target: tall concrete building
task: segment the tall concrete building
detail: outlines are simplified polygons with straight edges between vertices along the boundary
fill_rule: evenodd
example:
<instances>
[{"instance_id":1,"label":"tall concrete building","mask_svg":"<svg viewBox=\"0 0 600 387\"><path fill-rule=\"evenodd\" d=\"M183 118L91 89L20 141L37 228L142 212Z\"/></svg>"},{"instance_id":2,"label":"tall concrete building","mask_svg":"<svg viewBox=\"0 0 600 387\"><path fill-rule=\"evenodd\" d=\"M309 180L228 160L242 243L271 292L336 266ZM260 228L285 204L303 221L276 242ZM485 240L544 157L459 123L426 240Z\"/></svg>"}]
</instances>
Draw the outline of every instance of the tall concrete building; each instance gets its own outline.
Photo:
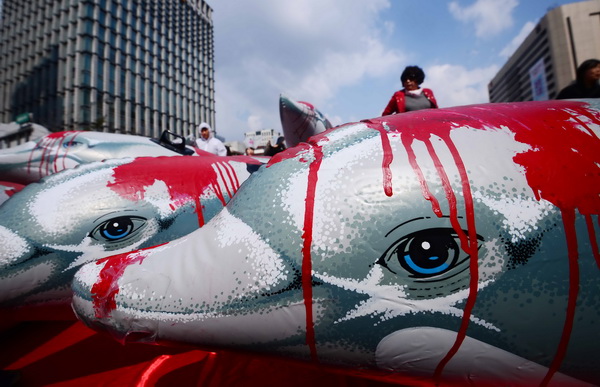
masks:
<instances>
[{"instance_id":1,"label":"tall concrete building","mask_svg":"<svg viewBox=\"0 0 600 387\"><path fill-rule=\"evenodd\" d=\"M490 102L508 102L553 99L561 89L571 83L575 79L577 66L585 60L592 58L600 59L600 0L590 0L567 4L549 10L541 19L533 30L488 85L488 89Z\"/></svg>"},{"instance_id":2,"label":"tall concrete building","mask_svg":"<svg viewBox=\"0 0 600 387\"><path fill-rule=\"evenodd\" d=\"M214 49L212 9L202 0L4 0L1 12L0 39L0 122L10 122L24 113L33 113L33 121L54 131L69 130L95 130L157 137L165 129L185 136L203 120L215 128L214 86Z\"/></svg>"}]
</instances>

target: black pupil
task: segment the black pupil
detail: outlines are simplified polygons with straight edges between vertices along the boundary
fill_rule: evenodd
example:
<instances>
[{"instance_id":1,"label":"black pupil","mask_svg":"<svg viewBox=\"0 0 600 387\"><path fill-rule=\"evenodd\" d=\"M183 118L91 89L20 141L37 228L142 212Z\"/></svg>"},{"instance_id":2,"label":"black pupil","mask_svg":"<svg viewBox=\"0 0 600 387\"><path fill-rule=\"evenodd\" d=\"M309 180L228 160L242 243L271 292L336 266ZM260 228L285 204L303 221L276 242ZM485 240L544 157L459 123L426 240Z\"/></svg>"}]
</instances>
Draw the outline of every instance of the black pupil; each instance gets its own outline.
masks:
<instances>
[{"instance_id":1,"label":"black pupil","mask_svg":"<svg viewBox=\"0 0 600 387\"><path fill-rule=\"evenodd\" d=\"M109 239L121 238L126 235L131 231L133 227L133 223L131 219L127 217L122 217L118 218L112 219L100 230L103 236Z\"/></svg>"}]
</instances>

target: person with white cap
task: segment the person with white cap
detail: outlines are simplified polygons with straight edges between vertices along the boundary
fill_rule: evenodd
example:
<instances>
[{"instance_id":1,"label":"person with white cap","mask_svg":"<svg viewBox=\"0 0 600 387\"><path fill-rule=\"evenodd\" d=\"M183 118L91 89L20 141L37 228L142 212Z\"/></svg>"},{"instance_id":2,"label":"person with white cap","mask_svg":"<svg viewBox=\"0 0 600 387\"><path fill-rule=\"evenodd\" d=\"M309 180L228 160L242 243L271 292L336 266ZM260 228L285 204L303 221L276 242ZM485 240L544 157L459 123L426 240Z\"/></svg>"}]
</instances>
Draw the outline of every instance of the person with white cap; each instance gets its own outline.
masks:
<instances>
[{"instance_id":1,"label":"person with white cap","mask_svg":"<svg viewBox=\"0 0 600 387\"><path fill-rule=\"evenodd\" d=\"M200 132L200 136L196 140L196 144L199 149L212 153L219 156L227 156L227 150L223 143L218 139L212 135L210 127L208 123L204 122L198 126L198 131Z\"/></svg>"}]
</instances>

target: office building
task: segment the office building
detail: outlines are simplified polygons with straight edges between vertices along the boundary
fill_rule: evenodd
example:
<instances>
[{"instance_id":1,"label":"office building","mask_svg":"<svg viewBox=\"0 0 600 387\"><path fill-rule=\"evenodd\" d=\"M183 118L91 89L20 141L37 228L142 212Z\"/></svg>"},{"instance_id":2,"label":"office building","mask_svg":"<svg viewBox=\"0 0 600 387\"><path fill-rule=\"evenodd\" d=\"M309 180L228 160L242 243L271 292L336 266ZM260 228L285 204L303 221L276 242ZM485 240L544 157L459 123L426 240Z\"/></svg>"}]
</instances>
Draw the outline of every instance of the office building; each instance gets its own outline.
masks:
<instances>
[{"instance_id":1,"label":"office building","mask_svg":"<svg viewBox=\"0 0 600 387\"><path fill-rule=\"evenodd\" d=\"M164 129L185 136L203 121L215 128L214 85L214 50L212 9L202 0L3 0L0 30L0 122L11 122L24 113L32 113L34 122L55 131L70 130L95 130L158 137Z\"/></svg>"},{"instance_id":2,"label":"office building","mask_svg":"<svg viewBox=\"0 0 600 387\"><path fill-rule=\"evenodd\" d=\"M508 102L553 99L561 89L569 84L575 79L577 66L589 58L600 58L600 0L591 0L567 4L553 8L546 13L528 36L488 85L488 89L490 102Z\"/></svg>"},{"instance_id":3,"label":"office building","mask_svg":"<svg viewBox=\"0 0 600 387\"><path fill-rule=\"evenodd\" d=\"M252 147L256 149L261 149L265 147L269 141L274 145L278 138L283 135L279 132L278 132L273 129L265 129L257 131L246 132L245 135L244 143L246 147Z\"/></svg>"}]
</instances>

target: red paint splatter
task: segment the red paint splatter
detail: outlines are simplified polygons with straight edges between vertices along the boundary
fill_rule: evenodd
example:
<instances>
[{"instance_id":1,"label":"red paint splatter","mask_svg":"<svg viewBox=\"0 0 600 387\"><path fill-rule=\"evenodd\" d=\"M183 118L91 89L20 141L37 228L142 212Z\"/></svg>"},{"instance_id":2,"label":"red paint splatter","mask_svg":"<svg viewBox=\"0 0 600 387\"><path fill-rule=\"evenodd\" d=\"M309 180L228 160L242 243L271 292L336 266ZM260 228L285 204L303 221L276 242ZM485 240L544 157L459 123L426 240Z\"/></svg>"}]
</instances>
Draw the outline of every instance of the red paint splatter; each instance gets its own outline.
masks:
<instances>
[{"instance_id":1,"label":"red paint splatter","mask_svg":"<svg viewBox=\"0 0 600 387\"><path fill-rule=\"evenodd\" d=\"M424 143L433 162L443 187L449 207L449 217L453 228L458 235L461 242L461 249L470 256L469 267L470 272L469 291L460 326L455 343L439 364L434 373L434 379L439 380L445 366L457 352L465 338L472 311L477 297L478 275L478 254L473 202L471 191L466 169L458 151L450 137L450 131L455 127L443 117L435 117L431 120L422 120L418 117L404 114L393 118L415 118L415 120L392 120L392 128L400 133L403 145L404 145L411 165L420 182L424 198L431 201L434 214L439 217L443 215L438 201L429 189L412 147L412 143L416 140ZM468 231L466 235L458 220L457 199L446 172L430 140L433 135L442 139L451 153L460 175L465 206L465 215ZM373 128L373 123L368 123L369 127Z\"/></svg>"},{"instance_id":2,"label":"red paint splatter","mask_svg":"<svg viewBox=\"0 0 600 387\"><path fill-rule=\"evenodd\" d=\"M95 262L98 265L105 263L98 276L98 280L94 284L91 290L91 294L96 318L100 319L110 317L110 313L116 308L116 302L115 298L119 291L119 286L117 282L124 272L127 266L136 263L141 263L148 255L152 251L146 251L166 244L166 243L152 247L138 250L134 252L121 254L101 259Z\"/></svg>"},{"instance_id":3,"label":"red paint splatter","mask_svg":"<svg viewBox=\"0 0 600 387\"><path fill-rule=\"evenodd\" d=\"M33 159L36 153L41 151L40 159L38 167L39 178L40 177L54 173L66 168L65 160L70 146L80 132L76 131L64 131L51 133L38 140L35 147L31 150L27 166L27 173L31 173L31 167L33 163ZM62 168L59 170L58 162L63 143L70 135L69 146L62 157Z\"/></svg>"},{"instance_id":4,"label":"red paint splatter","mask_svg":"<svg viewBox=\"0 0 600 387\"><path fill-rule=\"evenodd\" d=\"M129 163L115 167L113 171L114 181L107 185L121 196L131 200L140 200L144 198L146 188L158 180L162 181L167 185L171 198L177 205L181 205L187 201L191 200L195 203L200 227L204 225L204 219L201 208L200 196L208 189L212 189L225 206L226 202L217 177L222 177L223 184L227 185L228 194L233 195L239 188L239 180L230 162L236 161L260 166L261 161L245 156L232 156L227 158L215 156L198 157L180 156L164 157L140 157ZM141 263L148 253L144 251L152 248L146 248L133 252L100 259L96 264L106 263L99 275L99 280L92 286L92 295L96 318L107 317L116 306L115 297L119 290L117 282L127 266L136 263Z\"/></svg>"},{"instance_id":5,"label":"red paint splatter","mask_svg":"<svg viewBox=\"0 0 600 387\"><path fill-rule=\"evenodd\" d=\"M192 157L186 156L140 157L129 163L115 167L113 173L114 180L107 186L128 200L143 200L146 189L157 181L163 181L168 188L173 208L181 206L190 201L196 202L196 211L200 227L204 226L204 219L200 197L210 189L224 206L240 187L240 183L234 168L230 162L237 161L248 164L261 165L259 161L246 156L232 156L226 158L212 155L214 156ZM226 190L224 194L222 187Z\"/></svg>"},{"instance_id":6,"label":"red paint splatter","mask_svg":"<svg viewBox=\"0 0 600 387\"><path fill-rule=\"evenodd\" d=\"M317 361L317 356L315 338L313 311L312 282L312 263L311 248L313 236L314 205L315 203L316 187L318 180L318 173L323 157L321 146L313 146L314 159L309 166L309 170L305 208L304 224L302 237L304 242L303 243L302 254L303 258L302 265L302 286L306 315L306 343L309 347L312 360Z\"/></svg>"},{"instance_id":7,"label":"red paint splatter","mask_svg":"<svg viewBox=\"0 0 600 387\"><path fill-rule=\"evenodd\" d=\"M579 117L583 116L596 122L600 121L600 115L596 112L596 117L580 103L568 110L562 109L552 109L542 112L531 112L531 115L513 117L522 124L522 130L515 131L515 140L531 145L531 150L519 154L514 157L515 162L524 167L527 180L537 198L542 198L552 203L561 210L566 237L569 261L569 288L566 317L560 341L554 358L542 383L543 386L547 385L559 368L566 354L574 319L579 286L578 245L575 227L575 210L585 216L600 213L600 158L599 154L600 140L594 133ZM531 130L540 124L536 118L535 113L542 114L537 117L543 117L548 121L543 130ZM596 237L594 232L588 228L589 238L593 247L596 243ZM572 121L578 122L579 128L574 127Z\"/></svg>"},{"instance_id":8,"label":"red paint splatter","mask_svg":"<svg viewBox=\"0 0 600 387\"><path fill-rule=\"evenodd\" d=\"M311 104L311 103L303 101L298 101L298 103L302 104L308 107L309 109L314 110L314 105Z\"/></svg>"},{"instance_id":9,"label":"red paint splatter","mask_svg":"<svg viewBox=\"0 0 600 387\"><path fill-rule=\"evenodd\" d=\"M453 198L442 166L437 157L428 139L433 135L440 137L448 147L460 172L467 214L468 230L468 242L461 238L461 248L471 255L470 268L471 278L468 296L460 329L453 347L436 368L435 377L439 379L444 367L458 350L465 336L470 314L475 302L477 289L477 250L472 198L467 174L458 152L451 141L450 132L453 128L465 126L486 131L487 127L505 127L513 132L517 141L530 145L530 150L517 154L513 160L524 168L528 183L537 199L545 199L559 208L563 217L569 260L569 292L566 318L558 349L542 385L547 384L560 367L566 353L574 318L579 282L577 239L575 228L575 209L587 218L588 234L597 262L599 262L596 235L589 216L600 214L600 174L599 139L586 124L586 120L596 123L600 121L600 113L586 109L586 103L559 101L550 101L545 103L519 104L499 104L439 110L429 110L380 118L371 122L388 122L400 132L411 164L421 184L424 197L432 202L433 211L439 217L441 213L439 205L429 190L411 147L413 140L417 139L425 143L438 172L451 209L450 219L457 218L453 212ZM458 233L457 219L451 224Z\"/></svg>"},{"instance_id":10,"label":"red paint splatter","mask_svg":"<svg viewBox=\"0 0 600 387\"><path fill-rule=\"evenodd\" d=\"M383 180L383 185L384 193L389 197L393 196L392 181L392 175L390 166L393 160L393 154L390 143L387 130L384 125L369 125L367 121L368 126L372 129L377 130L380 134L382 144L383 156L382 162Z\"/></svg>"}]
</instances>

